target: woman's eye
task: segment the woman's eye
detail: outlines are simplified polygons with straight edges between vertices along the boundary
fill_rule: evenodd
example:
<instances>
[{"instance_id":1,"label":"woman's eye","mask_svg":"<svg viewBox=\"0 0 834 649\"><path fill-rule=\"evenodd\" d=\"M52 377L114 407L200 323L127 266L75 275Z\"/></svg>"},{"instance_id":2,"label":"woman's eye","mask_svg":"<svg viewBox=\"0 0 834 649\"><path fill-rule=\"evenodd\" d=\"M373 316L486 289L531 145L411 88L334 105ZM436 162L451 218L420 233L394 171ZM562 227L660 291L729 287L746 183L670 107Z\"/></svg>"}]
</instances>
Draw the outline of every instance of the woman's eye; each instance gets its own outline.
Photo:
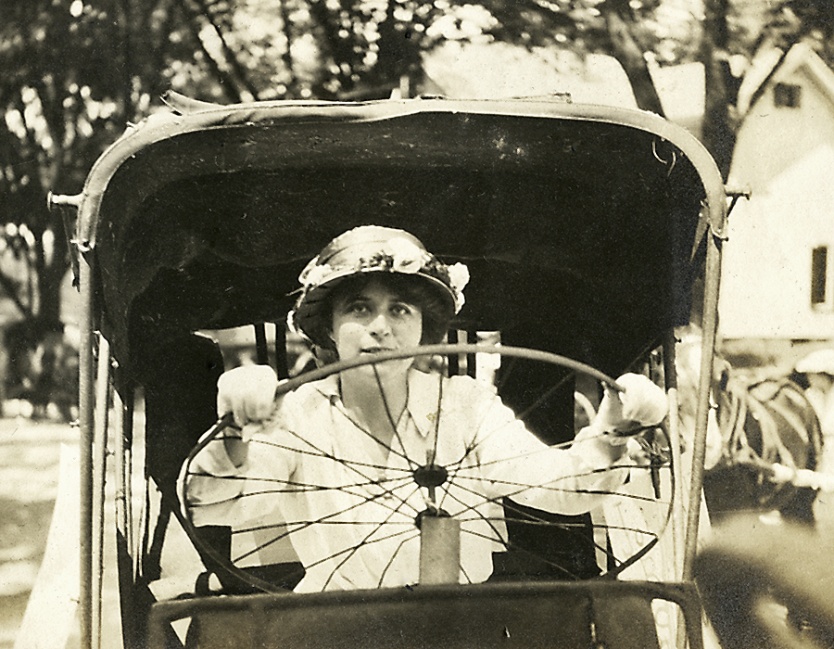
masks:
<instances>
[{"instance_id":1,"label":"woman's eye","mask_svg":"<svg viewBox=\"0 0 834 649\"><path fill-rule=\"evenodd\" d=\"M409 315L413 313L413 309L409 305L405 304L396 304L391 307L392 314L398 317L404 317Z\"/></svg>"},{"instance_id":2,"label":"woman's eye","mask_svg":"<svg viewBox=\"0 0 834 649\"><path fill-rule=\"evenodd\" d=\"M349 313L359 315L366 314L369 310L367 304L360 302L356 302L348 304L346 311Z\"/></svg>"}]
</instances>

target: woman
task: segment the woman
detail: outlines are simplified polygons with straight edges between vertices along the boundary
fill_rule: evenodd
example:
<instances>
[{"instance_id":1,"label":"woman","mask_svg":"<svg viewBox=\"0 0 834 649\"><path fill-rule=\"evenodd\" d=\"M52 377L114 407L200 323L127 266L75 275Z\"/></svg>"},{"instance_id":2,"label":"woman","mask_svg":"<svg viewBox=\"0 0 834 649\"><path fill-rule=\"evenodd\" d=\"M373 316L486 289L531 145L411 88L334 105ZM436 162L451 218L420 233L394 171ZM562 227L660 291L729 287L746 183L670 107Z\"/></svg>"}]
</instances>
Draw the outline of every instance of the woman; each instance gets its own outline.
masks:
<instances>
[{"instance_id":1,"label":"woman","mask_svg":"<svg viewBox=\"0 0 834 649\"><path fill-rule=\"evenodd\" d=\"M306 574L296 591L312 591L406 585L418 581L421 516L446 512L460 521L460 582L471 583L486 581L492 571L492 553L506 549L506 529L500 504L506 496L521 504L561 514L585 513L601 502L602 494L620 486L628 470L604 470L625 463L624 436L642 427L659 423L666 414L665 393L643 376L625 375L619 379L627 391L621 395L606 394L597 417L566 450L547 446L531 435L488 385L466 376L447 377L419 369L411 358L366 365L305 385L274 403L276 379L269 367L245 367L225 373L219 382L219 411L232 411L243 432L206 447L195 459L188 480L188 499L196 520L210 512L227 514L247 495L270 493L268 503L279 507ZM454 314L461 308L468 272L462 263L449 267L430 254L419 240L402 230L366 225L337 236L306 267L299 278L303 288L289 321L316 346L342 361L441 341ZM434 472L429 480L417 479L431 468Z\"/></svg>"}]
</instances>

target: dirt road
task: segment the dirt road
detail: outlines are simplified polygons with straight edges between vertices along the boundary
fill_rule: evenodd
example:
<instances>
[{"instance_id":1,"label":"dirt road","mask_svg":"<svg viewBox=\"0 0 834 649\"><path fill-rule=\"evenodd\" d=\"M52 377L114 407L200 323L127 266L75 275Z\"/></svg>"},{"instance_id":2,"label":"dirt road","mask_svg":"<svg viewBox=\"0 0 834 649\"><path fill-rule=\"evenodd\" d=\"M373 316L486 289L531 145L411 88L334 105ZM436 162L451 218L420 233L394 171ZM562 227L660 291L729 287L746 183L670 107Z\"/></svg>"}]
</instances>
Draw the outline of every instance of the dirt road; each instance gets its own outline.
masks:
<instances>
[{"instance_id":1,"label":"dirt road","mask_svg":"<svg viewBox=\"0 0 834 649\"><path fill-rule=\"evenodd\" d=\"M77 430L66 424L33 421L25 418L0 419L0 522L0 642L0 649L8 649L12 647L43 556L58 486L60 449L62 444L77 444Z\"/></svg>"}]
</instances>

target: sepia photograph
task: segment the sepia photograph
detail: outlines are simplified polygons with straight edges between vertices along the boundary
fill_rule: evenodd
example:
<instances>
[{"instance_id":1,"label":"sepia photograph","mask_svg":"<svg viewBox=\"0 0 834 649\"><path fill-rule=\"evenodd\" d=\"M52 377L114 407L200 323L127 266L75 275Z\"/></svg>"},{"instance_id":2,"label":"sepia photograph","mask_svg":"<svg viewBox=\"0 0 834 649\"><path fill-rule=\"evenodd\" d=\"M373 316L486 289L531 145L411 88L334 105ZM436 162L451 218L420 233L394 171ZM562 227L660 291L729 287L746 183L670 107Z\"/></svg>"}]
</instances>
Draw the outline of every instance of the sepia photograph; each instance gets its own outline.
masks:
<instances>
[{"instance_id":1,"label":"sepia photograph","mask_svg":"<svg viewBox=\"0 0 834 649\"><path fill-rule=\"evenodd\" d=\"M834 263L828 259L834 235L834 3L818 0L0 0L0 427L0 649L834 649Z\"/></svg>"}]
</instances>

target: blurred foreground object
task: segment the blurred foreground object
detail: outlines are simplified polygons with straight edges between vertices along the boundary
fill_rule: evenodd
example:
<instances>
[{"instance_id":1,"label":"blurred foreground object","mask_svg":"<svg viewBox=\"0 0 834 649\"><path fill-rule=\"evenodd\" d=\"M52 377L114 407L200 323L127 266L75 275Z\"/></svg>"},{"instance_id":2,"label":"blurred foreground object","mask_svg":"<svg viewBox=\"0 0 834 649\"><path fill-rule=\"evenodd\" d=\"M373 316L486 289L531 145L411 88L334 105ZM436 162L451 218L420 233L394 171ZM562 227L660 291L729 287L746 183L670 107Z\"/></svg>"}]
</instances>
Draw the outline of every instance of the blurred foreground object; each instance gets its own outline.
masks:
<instances>
[{"instance_id":1,"label":"blurred foreground object","mask_svg":"<svg viewBox=\"0 0 834 649\"><path fill-rule=\"evenodd\" d=\"M695 559L695 575L705 610L725 649L748 648L805 648L834 646L834 601L830 596L834 588L834 567L831 562L834 542L813 532L806 527L790 524L773 524L760 517L739 517L718 528L715 537Z\"/></svg>"}]
</instances>

